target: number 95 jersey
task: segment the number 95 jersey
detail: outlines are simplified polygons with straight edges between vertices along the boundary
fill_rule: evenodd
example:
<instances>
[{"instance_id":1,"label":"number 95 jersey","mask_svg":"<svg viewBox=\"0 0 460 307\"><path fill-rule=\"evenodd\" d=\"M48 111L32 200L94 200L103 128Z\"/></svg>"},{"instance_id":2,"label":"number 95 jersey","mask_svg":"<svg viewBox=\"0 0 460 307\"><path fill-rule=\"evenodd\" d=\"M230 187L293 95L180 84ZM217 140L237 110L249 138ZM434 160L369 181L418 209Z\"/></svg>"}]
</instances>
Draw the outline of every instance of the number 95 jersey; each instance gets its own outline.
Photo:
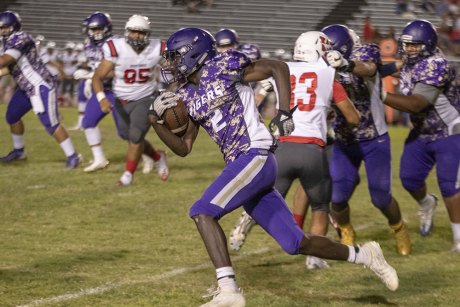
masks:
<instances>
[{"instance_id":1,"label":"number 95 jersey","mask_svg":"<svg viewBox=\"0 0 460 307\"><path fill-rule=\"evenodd\" d=\"M125 100L138 100L152 94L156 88L156 84L153 79L154 68L162 59L162 50L164 45L160 39L150 39L150 42L139 55L130 45L126 43L125 38L119 38L108 40L103 46L104 59L112 62L114 66L113 90L116 97Z\"/></svg>"}]
</instances>

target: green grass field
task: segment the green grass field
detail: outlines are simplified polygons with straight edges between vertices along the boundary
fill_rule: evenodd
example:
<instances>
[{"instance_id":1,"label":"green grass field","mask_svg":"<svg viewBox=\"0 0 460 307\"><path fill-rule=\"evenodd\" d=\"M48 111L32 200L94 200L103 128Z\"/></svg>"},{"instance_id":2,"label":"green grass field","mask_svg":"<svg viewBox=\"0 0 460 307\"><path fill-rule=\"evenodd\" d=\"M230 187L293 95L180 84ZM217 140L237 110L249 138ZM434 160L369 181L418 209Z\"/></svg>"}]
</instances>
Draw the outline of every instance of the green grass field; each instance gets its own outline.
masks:
<instances>
[{"instance_id":1,"label":"green grass field","mask_svg":"<svg viewBox=\"0 0 460 307\"><path fill-rule=\"evenodd\" d=\"M136 173L133 186L119 189L116 183L123 170L126 144L117 137L112 119L108 117L101 124L105 152L111 163L107 170L88 175L81 169L65 170L65 157L57 144L46 133L34 114L25 116L27 160L0 166L0 306L198 306L208 300L200 297L215 283L215 274L195 227L188 215L188 209L222 169L223 161L218 149L202 130L191 155L185 158L176 157L169 150L170 180L162 183L155 173L148 174ZM368 269L347 263L329 261L330 270L307 271L304 256L288 256L259 228L255 227L240 252L231 252L239 285L245 292L248 306L369 306L378 305L401 306L460 306L460 255L450 252L452 241L449 221L443 203L438 207L435 232L429 237L423 238L418 235L417 206L401 186L398 176L398 164L407 128L391 128L393 150L393 192L401 206L412 236L414 253L407 257L396 255L393 238L383 216L370 204L365 173L361 173L362 182L352 198L352 220L357 230L358 242L376 240L380 243L389 262L397 269L400 279L400 290L391 293ZM6 105L0 104L0 155L11 150L11 139L4 117ZM82 131L70 133L75 146L84 156L86 164L91 156ZM77 110L65 108L61 110L64 125L70 127L76 122ZM222 219L223 229L229 233L241 211L237 210ZM433 173L428 182L430 191L440 196ZM159 148L166 148L151 131L147 137ZM291 202L293 187L287 199ZM336 238L335 232L330 231L330 236Z\"/></svg>"}]
</instances>

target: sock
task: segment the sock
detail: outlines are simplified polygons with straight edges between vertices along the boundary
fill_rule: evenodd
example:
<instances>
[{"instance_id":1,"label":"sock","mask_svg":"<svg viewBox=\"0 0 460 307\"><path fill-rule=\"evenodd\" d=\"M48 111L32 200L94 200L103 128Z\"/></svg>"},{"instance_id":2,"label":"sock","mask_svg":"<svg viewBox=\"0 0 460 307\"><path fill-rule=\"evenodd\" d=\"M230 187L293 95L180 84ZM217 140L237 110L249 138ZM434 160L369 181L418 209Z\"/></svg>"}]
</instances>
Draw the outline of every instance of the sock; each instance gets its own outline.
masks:
<instances>
[{"instance_id":1,"label":"sock","mask_svg":"<svg viewBox=\"0 0 460 307\"><path fill-rule=\"evenodd\" d=\"M94 158L95 161L99 161L106 160L103 150L101 145L95 145L97 146L92 146L91 148Z\"/></svg>"},{"instance_id":2,"label":"sock","mask_svg":"<svg viewBox=\"0 0 460 307\"><path fill-rule=\"evenodd\" d=\"M62 149L67 157L68 157L72 156L75 152L75 150L72 142L70 138L68 138L59 144Z\"/></svg>"},{"instance_id":3,"label":"sock","mask_svg":"<svg viewBox=\"0 0 460 307\"><path fill-rule=\"evenodd\" d=\"M137 167L138 161L132 160L126 160L126 165L125 167L126 171L131 172L129 173L134 174L135 171Z\"/></svg>"},{"instance_id":4,"label":"sock","mask_svg":"<svg viewBox=\"0 0 460 307\"><path fill-rule=\"evenodd\" d=\"M25 145L24 144L24 135L12 134L13 148L16 149L23 149Z\"/></svg>"},{"instance_id":5,"label":"sock","mask_svg":"<svg viewBox=\"0 0 460 307\"><path fill-rule=\"evenodd\" d=\"M357 247L352 246L348 246L349 250L349 255L347 261L353 263L355 263L356 259Z\"/></svg>"},{"instance_id":6,"label":"sock","mask_svg":"<svg viewBox=\"0 0 460 307\"><path fill-rule=\"evenodd\" d=\"M83 114L79 114L77 122L77 124L80 128L82 125L82 121L84 116Z\"/></svg>"},{"instance_id":7,"label":"sock","mask_svg":"<svg viewBox=\"0 0 460 307\"><path fill-rule=\"evenodd\" d=\"M363 250L358 247L355 247L349 246L350 252L349 257L347 260L356 264L360 264L369 265L371 260L369 255L364 252L363 251ZM352 254L351 249L354 249L355 257L354 261L351 261L354 259L350 259L350 257Z\"/></svg>"},{"instance_id":8,"label":"sock","mask_svg":"<svg viewBox=\"0 0 460 307\"><path fill-rule=\"evenodd\" d=\"M425 207L429 205L433 200L433 196L429 194L426 194L424 198L419 201L419 204L421 207Z\"/></svg>"},{"instance_id":9,"label":"sock","mask_svg":"<svg viewBox=\"0 0 460 307\"><path fill-rule=\"evenodd\" d=\"M460 242L460 223L451 223L452 232L453 234L453 238L455 242Z\"/></svg>"},{"instance_id":10,"label":"sock","mask_svg":"<svg viewBox=\"0 0 460 307\"><path fill-rule=\"evenodd\" d=\"M223 267L216 269L217 280L218 282L218 287L223 290L223 289L228 290L234 291L238 291L238 287L236 283L235 275L232 267L228 266L229 267Z\"/></svg>"},{"instance_id":11,"label":"sock","mask_svg":"<svg viewBox=\"0 0 460 307\"><path fill-rule=\"evenodd\" d=\"M161 156L159 152L157 150L153 149L152 154L153 155L151 155L154 161L156 161L160 160Z\"/></svg>"},{"instance_id":12,"label":"sock","mask_svg":"<svg viewBox=\"0 0 460 307\"><path fill-rule=\"evenodd\" d=\"M293 215L296 222L298 226L302 229L303 229L305 217L306 216L297 214L294 213Z\"/></svg>"}]
</instances>

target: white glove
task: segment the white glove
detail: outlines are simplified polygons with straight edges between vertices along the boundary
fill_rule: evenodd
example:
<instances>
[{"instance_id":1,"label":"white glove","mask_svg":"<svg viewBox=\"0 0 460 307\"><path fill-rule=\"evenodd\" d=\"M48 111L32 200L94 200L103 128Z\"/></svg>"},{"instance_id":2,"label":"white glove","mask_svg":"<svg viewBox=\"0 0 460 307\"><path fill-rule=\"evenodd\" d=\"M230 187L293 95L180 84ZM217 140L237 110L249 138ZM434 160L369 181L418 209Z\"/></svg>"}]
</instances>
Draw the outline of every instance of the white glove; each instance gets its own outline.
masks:
<instances>
[{"instance_id":1,"label":"white glove","mask_svg":"<svg viewBox=\"0 0 460 307\"><path fill-rule=\"evenodd\" d=\"M92 96L93 87L92 89L92 80L90 79L86 79L84 85L83 92L87 100L88 99Z\"/></svg>"},{"instance_id":2,"label":"white glove","mask_svg":"<svg viewBox=\"0 0 460 307\"><path fill-rule=\"evenodd\" d=\"M86 79L91 79L94 73L84 69L79 69L74 72L73 77L75 80Z\"/></svg>"},{"instance_id":3,"label":"white glove","mask_svg":"<svg viewBox=\"0 0 460 307\"><path fill-rule=\"evenodd\" d=\"M158 117L157 123L162 124L165 122L161 119L165 111L170 108L177 106L177 101L179 98L177 95L172 92L168 91L161 91L160 94L155 100L152 104L149 109L149 114L152 114Z\"/></svg>"},{"instance_id":4,"label":"white glove","mask_svg":"<svg viewBox=\"0 0 460 307\"><path fill-rule=\"evenodd\" d=\"M274 88L272 83L267 79L266 79L259 81L261 86L262 86L263 89L267 92L273 91Z\"/></svg>"},{"instance_id":5,"label":"white glove","mask_svg":"<svg viewBox=\"0 0 460 307\"><path fill-rule=\"evenodd\" d=\"M348 66L349 64L347 60L343 58L342 54L338 51L334 50L328 52L326 57L328 62L330 66L336 69L339 69Z\"/></svg>"}]
</instances>

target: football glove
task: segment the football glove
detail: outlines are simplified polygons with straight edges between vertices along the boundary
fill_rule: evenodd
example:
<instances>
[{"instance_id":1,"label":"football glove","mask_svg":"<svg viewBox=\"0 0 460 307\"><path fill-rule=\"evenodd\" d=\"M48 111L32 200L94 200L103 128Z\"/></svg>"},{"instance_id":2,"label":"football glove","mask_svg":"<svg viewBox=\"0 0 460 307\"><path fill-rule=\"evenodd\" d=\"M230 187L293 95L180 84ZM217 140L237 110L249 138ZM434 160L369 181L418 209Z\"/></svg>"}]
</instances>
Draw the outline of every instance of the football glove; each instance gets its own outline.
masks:
<instances>
[{"instance_id":1,"label":"football glove","mask_svg":"<svg viewBox=\"0 0 460 307\"><path fill-rule=\"evenodd\" d=\"M268 79L264 79L264 80L259 81L261 86L262 86L263 89L267 92L273 91L273 85Z\"/></svg>"},{"instance_id":2,"label":"football glove","mask_svg":"<svg viewBox=\"0 0 460 307\"><path fill-rule=\"evenodd\" d=\"M168 91L161 91L160 93L151 105L148 113L157 117L157 123L162 125L165 121L161 119L165 111L170 108L175 107L177 104L178 96L172 92Z\"/></svg>"},{"instance_id":3,"label":"football glove","mask_svg":"<svg viewBox=\"0 0 460 307\"><path fill-rule=\"evenodd\" d=\"M269 128L272 134L278 134L281 136L286 136L290 135L293 131L295 127L294 122L292 116L293 113L297 107L296 105L291 111L287 112L288 111L278 110L278 111L277 115L273 118L269 124Z\"/></svg>"},{"instance_id":4,"label":"football glove","mask_svg":"<svg viewBox=\"0 0 460 307\"><path fill-rule=\"evenodd\" d=\"M94 74L95 73L84 69L79 69L74 72L73 77L75 80L86 79L91 79Z\"/></svg>"},{"instance_id":5,"label":"football glove","mask_svg":"<svg viewBox=\"0 0 460 307\"><path fill-rule=\"evenodd\" d=\"M84 84L83 91L84 95L88 100L92 95L92 80L90 79L86 79Z\"/></svg>"},{"instance_id":6,"label":"football glove","mask_svg":"<svg viewBox=\"0 0 460 307\"><path fill-rule=\"evenodd\" d=\"M346 60L339 51L334 50L327 52L326 59L330 66L342 72L352 72L355 66L355 62Z\"/></svg>"}]
</instances>

